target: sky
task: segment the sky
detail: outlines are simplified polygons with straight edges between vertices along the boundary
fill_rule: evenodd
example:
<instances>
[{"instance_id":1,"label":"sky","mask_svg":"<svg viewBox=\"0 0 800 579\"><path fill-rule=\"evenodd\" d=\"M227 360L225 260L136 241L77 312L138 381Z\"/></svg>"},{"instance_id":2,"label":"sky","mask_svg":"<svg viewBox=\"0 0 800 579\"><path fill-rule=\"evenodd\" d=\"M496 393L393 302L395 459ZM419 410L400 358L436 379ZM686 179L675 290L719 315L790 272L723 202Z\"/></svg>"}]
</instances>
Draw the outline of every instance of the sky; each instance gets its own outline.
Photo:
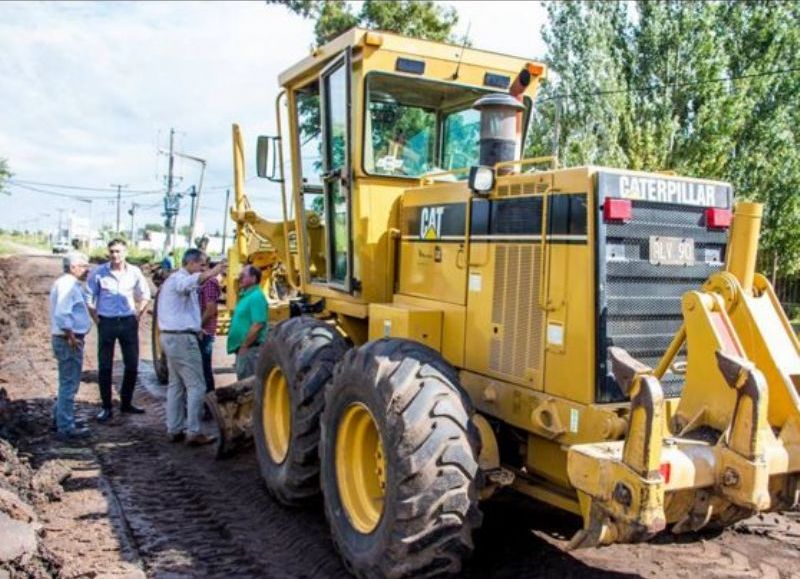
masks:
<instances>
[{"instance_id":1,"label":"sky","mask_svg":"<svg viewBox=\"0 0 800 579\"><path fill-rule=\"evenodd\" d=\"M278 91L277 74L307 56L313 43L313 22L297 16L284 7L257 2L0 2L0 158L6 158L17 184L8 186L11 195L0 194L0 227L50 231L69 212L90 218L94 227L116 223L116 199L110 185L123 184L121 209L123 230L130 228L129 208L136 202L135 224L161 223L167 157L157 151L168 149L170 127L176 128L175 150L207 161L198 226L209 233L222 230L226 188L232 188L231 123L240 123L244 138L248 194L259 213L274 219L281 215L277 186L255 176L255 140L259 134L275 134L274 102ZM459 14L458 35L467 30L475 48L541 59L545 51L540 32L546 16L539 2L513 1L439 2L454 7ZM177 158L178 191L200 184L200 163ZM188 223L188 196L179 214L179 226ZM63 186L98 188L91 191Z\"/></svg>"}]
</instances>

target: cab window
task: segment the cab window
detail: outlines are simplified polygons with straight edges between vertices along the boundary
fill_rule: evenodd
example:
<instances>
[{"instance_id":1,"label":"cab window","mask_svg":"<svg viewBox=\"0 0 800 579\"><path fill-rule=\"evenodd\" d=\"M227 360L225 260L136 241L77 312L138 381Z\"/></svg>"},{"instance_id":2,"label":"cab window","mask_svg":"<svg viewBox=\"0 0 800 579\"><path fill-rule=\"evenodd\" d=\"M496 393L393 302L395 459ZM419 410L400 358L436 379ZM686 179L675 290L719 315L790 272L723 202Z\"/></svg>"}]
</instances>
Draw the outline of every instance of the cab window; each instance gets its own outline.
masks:
<instances>
[{"instance_id":1,"label":"cab window","mask_svg":"<svg viewBox=\"0 0 800 579\"><path fill-rule=\"evenodd\" d=\"M364 169L369 174L408 177L418 177L426 174L468 167L477 163L480 125L480 113L471 107L476 100L490 91L464 86L381 73L372 73L367 76L364 151ZM526 104L530 109L530 99L526 99Z\"/></svg>"}]
</instances>

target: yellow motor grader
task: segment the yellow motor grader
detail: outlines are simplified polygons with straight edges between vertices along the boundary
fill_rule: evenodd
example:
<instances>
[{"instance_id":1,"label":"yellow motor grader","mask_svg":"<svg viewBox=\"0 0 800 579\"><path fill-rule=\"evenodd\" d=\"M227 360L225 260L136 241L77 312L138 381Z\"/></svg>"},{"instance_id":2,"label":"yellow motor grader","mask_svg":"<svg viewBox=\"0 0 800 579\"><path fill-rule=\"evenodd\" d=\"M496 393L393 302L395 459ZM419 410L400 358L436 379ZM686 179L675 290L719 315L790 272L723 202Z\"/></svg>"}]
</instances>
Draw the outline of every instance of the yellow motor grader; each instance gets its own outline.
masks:
<instances>
[{"instance_id":1,"label":"yellow motor grader","mask_svg":"<svg viewBox=\"0 0 800 579\"><path fill-rule=\"evenodd\" d=\"M283 504L303 504L321 493L334 542L351 572L360 577L426 576L458 571L472 548L472 532L481 522L480 503L502 486L583 517L584 527L572 540L573 548L646 540L665 529L681 532L729 524L758 512L791 508L797 501L800 464L800 345L767 279L754 271L761 211L759 204L735 202L730 184L711 180L590 166L559 168L555 159L520 158L543 65L515 57L353 28L279 75L278 126L288 125L288 134L258 138L258 173L281 184L284 221L272 240L299 296L290 318L272 328L260 354L253 401L253 433L260 469L269 491ZM283 173L284 150L292 170Z\"/></svg>"}]
</instances>

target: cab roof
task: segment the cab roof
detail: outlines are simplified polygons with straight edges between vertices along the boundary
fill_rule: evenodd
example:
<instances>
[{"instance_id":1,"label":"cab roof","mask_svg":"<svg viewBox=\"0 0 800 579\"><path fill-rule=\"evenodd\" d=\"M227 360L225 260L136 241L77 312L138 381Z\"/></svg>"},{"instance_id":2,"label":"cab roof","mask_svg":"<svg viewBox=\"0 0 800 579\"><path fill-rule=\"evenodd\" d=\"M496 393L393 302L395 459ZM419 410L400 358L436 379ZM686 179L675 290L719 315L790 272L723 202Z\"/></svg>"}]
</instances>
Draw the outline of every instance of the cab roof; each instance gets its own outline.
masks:
<instances>
[{"instance_id":1,"label":"cab roof","mask_svg":"<svg viewBox=\"0 0 800 579\"><path fill-rule=\"evenodd\" d=\"M325 44L313 50L309 56L279 74L279 84L286 88L300 80L317 72L332 58L350 47L354 52L368 48L373 49L365 52L365 58L376 52L392 52L403 56L452 62L454 70L459 63L484 68L488 71L502 72L514 77L524 67L532 65L541 71L538 75L540 79L545 78L547 71L546 66L542 63L519 57L441 42L412 38L389 32L352 28Z\"/></svg>"}]
</instances>

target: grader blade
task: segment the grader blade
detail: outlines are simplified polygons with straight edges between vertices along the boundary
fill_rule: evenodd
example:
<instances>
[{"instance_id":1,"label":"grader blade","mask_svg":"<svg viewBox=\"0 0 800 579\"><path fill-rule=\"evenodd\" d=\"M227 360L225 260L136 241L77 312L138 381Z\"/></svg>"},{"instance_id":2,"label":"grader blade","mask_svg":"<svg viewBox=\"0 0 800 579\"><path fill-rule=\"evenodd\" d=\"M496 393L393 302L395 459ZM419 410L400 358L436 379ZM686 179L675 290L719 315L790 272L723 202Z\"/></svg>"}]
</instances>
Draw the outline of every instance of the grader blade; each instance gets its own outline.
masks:
<instances>
[{"instance_id":1,"label":"grader blade","mask_svg":"<svg viewBox=\"0 0 800 579\"><path fill-rule=\"evenodd\" d=\"M236 382L228 386L218 388L213 392L206 394L206 401L218 426L219 436L217 440L216 455L218 459L230 456L252 444L252 423L253 393L255 382L254 376Z\"/></svg>"},{"instance_id":2,"label":"grader blade","mask_svg":"<svg viewBox=\"0 0 800 579\"><path fill-rule=\"evenodd\" d=\"M725 526L760 512L788 509L797 506L800 466L800 345L767 279L753 272L761 206L744 202L737 207L725 271L713 274L700 291L688 291L682 299L683 324L655 371L632 360L624 351L610 350L614 375L632 399L626 440L572 446L568 454L568 477L578 492L585 525L572 541L573 548L645 540L669 524L675 533ZM668 425L665 418L659 380L672 365L677 352L685 346L687 354L685 379L680 401Z\"/></svg>"}]
</instances>

